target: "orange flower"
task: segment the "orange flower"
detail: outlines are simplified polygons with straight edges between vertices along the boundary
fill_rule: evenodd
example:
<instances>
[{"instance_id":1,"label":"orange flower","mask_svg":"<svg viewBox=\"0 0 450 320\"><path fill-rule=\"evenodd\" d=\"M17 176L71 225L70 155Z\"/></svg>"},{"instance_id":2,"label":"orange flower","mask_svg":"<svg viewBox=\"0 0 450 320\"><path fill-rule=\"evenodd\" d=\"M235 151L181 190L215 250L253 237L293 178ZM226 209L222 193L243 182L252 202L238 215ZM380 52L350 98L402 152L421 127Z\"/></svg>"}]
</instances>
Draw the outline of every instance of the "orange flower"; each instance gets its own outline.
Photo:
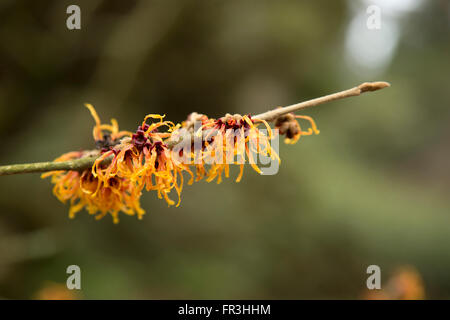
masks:
<instances>
[{"instance_id":1,"label":"orange flower","mask_svg":"<svg viewBox=\"0 0 450 320\"><path fill-rule=\"evenodd\" d=\"M69 290L65 284L55 283L48 283L42 288L34 295L33 299L40 300L76 300L81 299L80 293L76 293L72 290Z\"/></svg>"},{"instance_id":2,"label":"orange flower","mask_svg":"<svg viewBox=\"0 0 450 320\"><path fill-rule=\"evenodd\" d=\"M106 173L100 176L94 175L90 169L88 169L80 172L76 171L52 171L44 174L40 177L45 178L51 176L54 185L53 192L58 199L64 203L70 200L69 218L74 218L76 213L85 207L89 214L96 214L96 218L99 219L110 213L115 224L119 221L118 215L120 210L129 215L137 214L140 220L145 211L140 207L139 200L141 193L129 180L112 175L106 179ZM98 147L104 151L119 143L118 139L124 136L131 135L131 133L124 131L119 131L117 121L112 120L111 125L101 124L98 116L94 108L87 103L86 106L90 111L96 123L93 132L94 138ZM89 155L89 152L69 152L56 159L55 161L63 161L77 159ZM106 152L99 158L104 159ZM97 161L95 166L99 167L100 165Z\"/></svg>"},{"instance_id":3,"label":"orange flower","mask_svg":"<svg viewBox=\"0 0 450 320\"><path fill-rule=\"evenodd\" d=\"M119 139L124 136L130 136L133 134L128 131L119 131L118 123L116 119L111 119L111 125L106 124L102 124L98 115L96 111L92 105L86 103L85 105L89 110L96 123L93 130L93 136L95 141L105 146L105 147L118 142L118 138ZM105 133L105 131L109 131L109 133Z\"/></svg>"},{"instance_id":4,"label":"orange flower","mask_svg":"<svg viewBox=\"0 0 450 320\"><path fill-rule=\"evenodd\" d=\"M229 164L240 165L240 171L235 181L239 183L243 175L244 165L247 161L257 173L262 173L260 169L256 164L255 156L259 155L280 161L278 156L271 146L270 141L273 137L271 128L266 121L257 119L253 120L250 115L233 115L227 114L226 116L216 120L210 119L204 122L196 134L199 135L202 130L206 129L206 135L203 139L204 143L201 153L200 162L196 163L197 171L203 175L205 171L204 165L209 164L210 168L206 173L207 178L206 181L210 182L217 179L217 183L221 183L222 179L222 173L227 179L229 176ZM267 128L268 135L264 134L257 126L261 123Z\"/></svg>"},{"instance_id":5,"label":"orange flower","mask_svg":"<svg viewBox=\"0 0 450 320\"><path fill-rule=\"evenodd\" d=\"M129 182L135 192L140 194L141 190L145 187L147 191L156 190L159 198L164 198L169 205L173 205L176 203L168 197L173 188L178 195L177 207L180 204L183 181L182 171L186 171L193 176L187 165L174 160L172 151L163 143L163 139L170 137L171 133L176 126L171 121L163 121L164 116L150 114L145 117L142 123L133 135L131 139L123 139L121 143L115 146L98 158L92 168L92 172L94 176L105 182L112 178L117 177L121 178ZM102 163L108 156L114 157L108 166L103 166ZM151 118L160 120L154 123L147 124L146 121ZM168 128L168 132L159 132L158 129L164 126Z\"/></svg>"},{"instance_id":6,"label":"orange flower","mask_svg":"<svg viewBox=\"0 0 450 320\"><path fill-rule=\"evenodd\" d=\"M285 143L290 144L295 144L299 140L301 136L306 135L319 134L320 132L317 127L314 121L311 117L307 116L294 115L293 112L285 115L278 117L275 122L275 128L279 130L279 134L286 135ZM310 122L311 126L307 131L302 131L299 123L295 118L306 120Z\"/></svg>"},{"instance_id":7,"label":"orange flower","mask_svg":"<svg viewBox=\"0 0 450 320\"><path fill-rule=\"evenodd\" d=\"M145 163L143 167L132 177L132 180L136 180L138 185L143 189L144 185L147 191L156 190L158 194L158 198L164 198L169 206L176 203L167 196L174 188L178 196L178 201L176 205L178 207L181 200L181 193L184 181L183 175L183 171L187 172L192 176L188 184L193 184L193 175L188 166L176 160L173 156L173 151L160 141L156 141L151 146L143 148Z\"/></svg>"},{"instance_id":8,"label":"orange flower","mask_svg":"<svg viewBox=\"0 0 450 320\"><path fill-rule=\"evenodd\" d=\"M77 171L51 171L41 175L41 178L46 178L51 176L51 181L54 185L53 189L53 193L61 202L65 203L70 200L70 204L69 217L72 219L77 211L78 204L81 200L79 199L83 198L84 194L80 187L80 173ZM83 157L83 152L70 152L65 154L54 160L54 161L58 162L76 159Z\"/></svg>"},{"instance_id":9,"label":"orange flower","mask_svg":"<svg viewBox=\"0 0 450 320\"><path fill-rule=\"evenodd\" d=\"M383 286L381 290L366 290L362 295L362 299L373 300L421 300L425 299L425 291L423 279L417 269L412 266L407 265L397 268L393 274Z\"/></svg>"}]
</instances>

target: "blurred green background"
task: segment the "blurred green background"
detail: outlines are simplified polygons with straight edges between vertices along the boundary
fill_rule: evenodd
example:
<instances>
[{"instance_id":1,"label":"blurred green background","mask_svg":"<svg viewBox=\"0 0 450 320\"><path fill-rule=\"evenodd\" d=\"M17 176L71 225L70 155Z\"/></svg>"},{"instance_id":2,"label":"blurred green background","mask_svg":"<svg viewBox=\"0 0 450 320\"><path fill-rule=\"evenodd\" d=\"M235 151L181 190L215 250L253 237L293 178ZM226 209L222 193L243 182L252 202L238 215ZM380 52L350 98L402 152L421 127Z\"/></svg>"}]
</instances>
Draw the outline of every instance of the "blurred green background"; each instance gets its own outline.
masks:
<instances>
[{"instance_id":1,"label":"blurred green background","mask_svg":"<svg viewBox=\"0 0 450 320\"><path fill-rule=\"evenodd\" d=\"M117 118L122 129L133 130L148 112L166 114L169 120L180 122L193 110L218 118L227 112L256 113L356 86L363 81L383 80L391 82L391 88L304 111L315 119L322 134L303 138L295 146L280 145L282 162L278 175L261 177L248 167L240 184L229 178L219 185L200 182L184 189L180 208L169 207L152 192L143 195L141 204L147 213L143 221L123 215L116 226L110 217L97 221L82 210L74 221L67 218L68 208L52 196L50 181L33 174L0 177L0 298L30 299L49 283L65 283L67 265L75 264L81 267L82 289L78 296L88 299L262 298L267 299L360 298L366 287L366 268L372 264L381 266L383 284L397 266L413 265L423 278L427 298L450 298L450 89L450 4L449 0L349 1L266 1L262 0L130 1L31 1L1 0L0 11L0 165L51 160L68 151L92 148L92 119L82 103L92 102L104 122ZM66 29L66 8L73 3L81 7L81 30ZM373 3L381 8L381 30L368 30L366 8Z\"/></svg>"}]
</instances>

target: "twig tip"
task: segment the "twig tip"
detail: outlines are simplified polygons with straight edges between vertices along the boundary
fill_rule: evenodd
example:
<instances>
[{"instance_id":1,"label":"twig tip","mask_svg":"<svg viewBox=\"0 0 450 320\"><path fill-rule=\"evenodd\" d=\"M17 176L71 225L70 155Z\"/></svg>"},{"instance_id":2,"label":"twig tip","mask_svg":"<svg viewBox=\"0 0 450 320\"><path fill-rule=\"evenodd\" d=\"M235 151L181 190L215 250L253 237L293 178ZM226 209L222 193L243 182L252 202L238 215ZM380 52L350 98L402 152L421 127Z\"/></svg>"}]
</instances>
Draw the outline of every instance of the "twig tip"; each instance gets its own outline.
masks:
<instances>
[{"instance_id":1,"label":"twig tip","mask_svg":"<svg viewBox=\"0 0 450 320\"><path fill-rule=\"evenodd\" d=\"M357 87L361 90L361 93L369 91L376 91L391 86L390 83L382 81L377 81L379 82L367 82L363 83Z\"/></svg>"}]
</instances>

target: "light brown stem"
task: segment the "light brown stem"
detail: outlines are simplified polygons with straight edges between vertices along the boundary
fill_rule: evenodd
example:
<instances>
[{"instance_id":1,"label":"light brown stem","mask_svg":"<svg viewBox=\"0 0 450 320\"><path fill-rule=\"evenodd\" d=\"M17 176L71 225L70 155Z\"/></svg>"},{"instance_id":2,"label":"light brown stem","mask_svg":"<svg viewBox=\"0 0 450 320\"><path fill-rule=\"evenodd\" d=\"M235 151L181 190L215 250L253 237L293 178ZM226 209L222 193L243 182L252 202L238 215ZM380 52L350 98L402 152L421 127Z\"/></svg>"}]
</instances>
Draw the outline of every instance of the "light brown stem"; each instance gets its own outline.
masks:
<instances>
[{"instance_id":1,"label":"light brown stem","mask_svg":"<svg viewBox=\"0 0 450 320\"><path fill-rule=\"evenodd\" d=\"M380 90L391 85L387 82L366 82L356 87L346 90L332 94L310 100L296 104L280 108L274 109L251 117L254 119L257 119L269 121L273 121L278 117L285 114L297 111L319 105L325 103L349 97L361 95L359 94L366 92Z\"/></svg>"}]
</instances>

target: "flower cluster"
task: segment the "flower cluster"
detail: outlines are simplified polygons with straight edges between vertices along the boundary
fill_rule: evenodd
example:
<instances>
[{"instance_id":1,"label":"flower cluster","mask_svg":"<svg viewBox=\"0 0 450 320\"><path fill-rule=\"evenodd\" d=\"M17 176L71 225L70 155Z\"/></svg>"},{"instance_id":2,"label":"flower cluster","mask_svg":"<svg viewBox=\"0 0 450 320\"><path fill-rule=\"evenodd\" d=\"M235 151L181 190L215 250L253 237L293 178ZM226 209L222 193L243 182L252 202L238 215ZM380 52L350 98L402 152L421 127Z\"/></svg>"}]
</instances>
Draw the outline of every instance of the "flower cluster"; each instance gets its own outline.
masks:
<instances>
[{"instance_id":1,"label":"flower cluster","mask_svg":"<svg viewBox=\"0 0 450 320\"><path fill-rule=\"evenodd\" d=\"M206 181L210 182L217 179L217 183L221 183L222 179L222 172L228 178L230 165L239 165L240 169L236 182L238 182L242 179L245 161L247 157L248 162L257 173L261 174L261 170L256 164L257 162L255 158L258 156L268 157L272 160L280 161L278 156L271 146L270 142L273 137L272 130L266 121L262 120L252 120L250 115L226 114L224 117L217 119L209 119L204 116L201 127L195 132L195 136L200 138L202 143L202 149L194 151L193 158L193 162L196 167L198 172L207 177ZM267 135L262 131L258 129L258 124L264 124L267 130ZM209 170L205 171L204 164L210 164Z\"/></svg>"},{"instance_id":2,"label":"flower cluster","mask_svg":"<svg viewBox=\"0 0 450 320\"><path fill-rule=\"evenodd\" d=\"M138 194L130 181L119 176L111 176L108 180L102 179L96 174L93 166L92 170L76 171L53 171L43 174L42 179L51 176L51 180L54 185L53 192L58 199L64 203L70 201L69 217L74 218L76 213L85 208L91 214L95 214L98 220L110 212L114 222L118 222L118 216L120 211L130 215L137 213L139 218L144 214L144 210L139 206L139 200L140 194ZM119 131L117 120L111 119L111 125L100 123L100 119L92 106L87 104L86 107L90 110L93 117L96 122L93 132L93 136L97 147L103 152L110 149L119 144L119 139L123 137L130 136L131 132ZM91 155L89 152L69 152L56 159L56 162L79 159Z\"/></svg>"},{"instance_id":3,"label":"flower cluster","mask_svg":"<svg viewBox=\"0 0 450 320\"><path fill-rule=\"evenodd\" d=\"M164 120L165 116L154 114L147 115L134 133L126 131L120 131L116 120L112 119L110 124L102 124L95 110L90 104L86 105L95 121L93 135L97 150L88 152L70 152L59 157L55 161L73 160L95 155L97 157L92 167L81 171L54 171L43 174L43 178L50 176L54 185L53 192L61 202L70 202L69 217L73 218L83 207L98 219L110 213L115 224L119 221L119 211L142 218L145 212L140 205L140 199L143 190L156 191L158 198L165 200L169 206L180 204L185 172L190 176L188 184L201 180L222 182L222 175L229 177L230 165L239 165L240 171L235 182L242 180L244 163L249 163L256 172L261 173L256 157L265 157L273 161L280 161L278 154L271 146L271 141L277 133L286 135L286 142L294 143L303 135L319 134L314 122L310 117L287 115L275 120L275 134L265 120L253 119L250 115L228 114L221 118L215 119L201 114L193 113L180 125ZM301 130L296 118L301 118L310 121L312 127L307 131ZM172 191L177 195L177 201L172 200L171 195ZM264 128L258 128L262 124Z\"/></svg>"}]
</instances>

